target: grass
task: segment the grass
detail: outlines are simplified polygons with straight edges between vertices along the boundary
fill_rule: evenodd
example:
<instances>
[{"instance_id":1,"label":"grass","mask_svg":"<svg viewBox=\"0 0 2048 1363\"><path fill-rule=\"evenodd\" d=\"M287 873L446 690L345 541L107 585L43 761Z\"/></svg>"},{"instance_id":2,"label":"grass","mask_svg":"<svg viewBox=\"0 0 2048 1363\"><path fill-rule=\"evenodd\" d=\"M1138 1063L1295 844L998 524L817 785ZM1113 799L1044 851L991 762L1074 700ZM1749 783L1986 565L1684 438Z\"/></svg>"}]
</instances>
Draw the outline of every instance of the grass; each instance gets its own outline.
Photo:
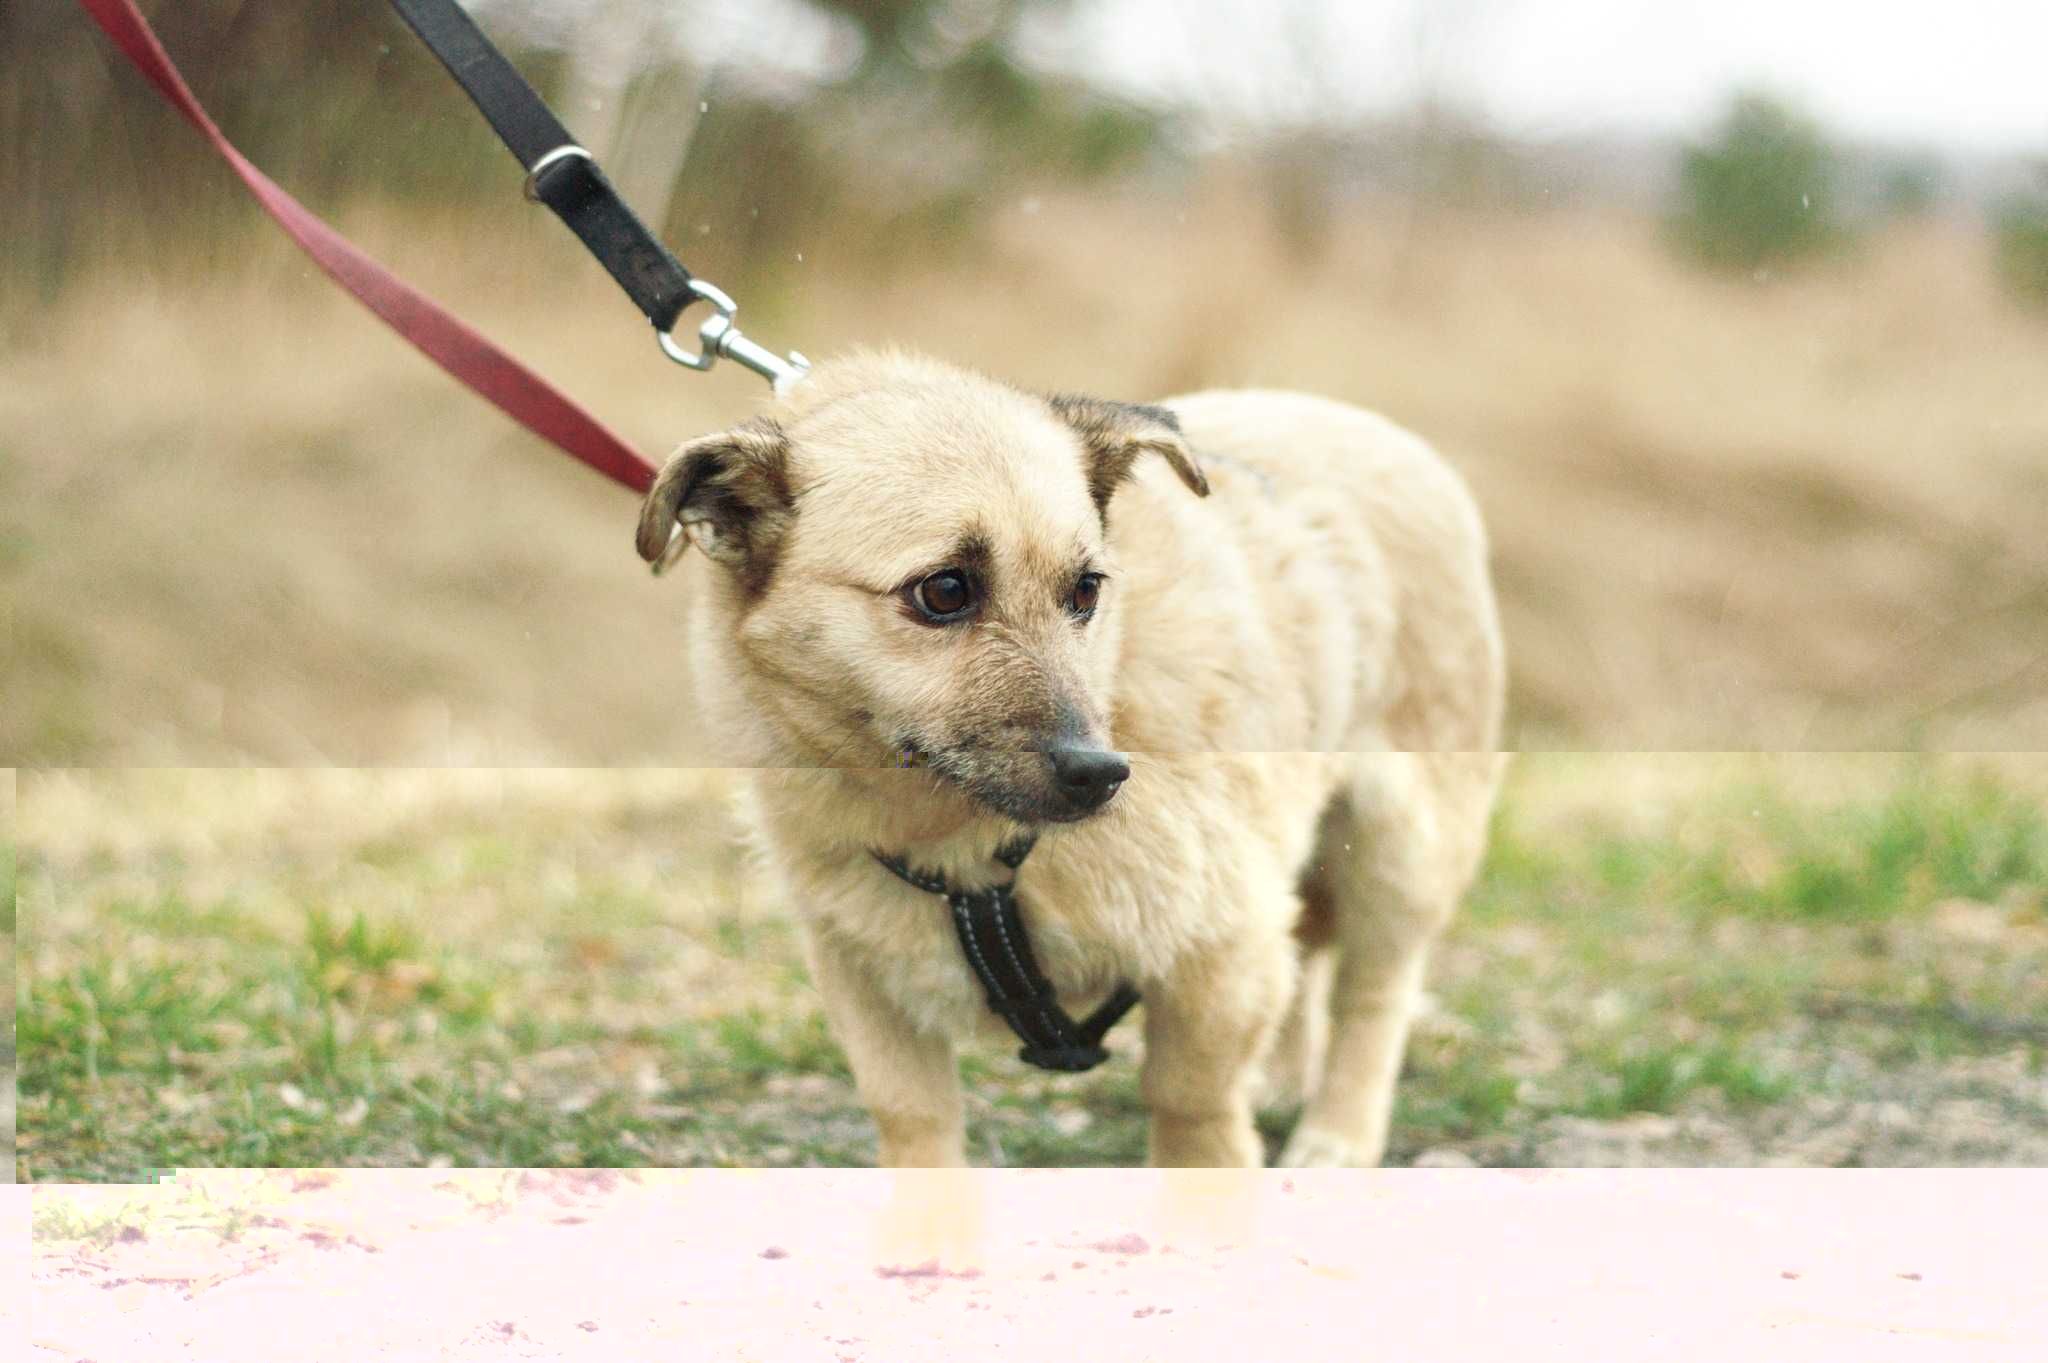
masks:
<instances>
[{"instance_id":1,"label":"grass","mask_svg":"<svg viewBox=\"0 0 2048 1363\"><path fill-rule=\"evenodd\" d=\"M848 1164L872 1159L872 1135L805 976L790 924L750 888L727 831L718 774L238 773L28 773L22 791L21 1151L24 1176L44 1181L130 1179L179 1166ZM1928 1117L1924 1130L1866 1129L1828 1162L2042 1157L2044 1038L2022 1023L2048 1015L2048 899L2040 761L1848 756L1709 758L1670 755L1523 757L1515 768L1484 877L1440 953L1399 1101L1393 1158L1445 1147L1489 1163L1607 1162L1628 1154L1603 1142L1663 1120L1657 1159L1719 1162L1769 1159L1897 1103ZM996 1045L972 1047L962 1060L975 1159L994 1164L1134 1164L1144 1157L1144 1117L1127 1026L1118 1061L1088 1076L1041 1076ZM1963 1129L1970 1101L2004 1103L2015 1120L2004 1137ZM1261 1127L1277 1146L1293 1117L1272 1110Z\"/></svg>"},{"instance_id":2,"label":"grass","mask_svg":"<svg viewBox=\"0 0 2048 1363\"><path fill-rule=\"evenodd\" d=\"M1636 1113L1668 1114L1677 1111L1689 1096L1702 1091L1713 1090L1726 1105L1750 1110L1786 1100L1797 1090L1792 1077L1761 1062L1740 1045L1718 1042L1702 1047L1656 1045L1645 1047L1612 1047L1593 1057L1592 1083L1573 1103L1572 1110L1593 1117L1617 1118Z\"/></svg>"},{"instance_id":3,"label":"grass","mask_svg":"<svg viewBox=\"0 0 2048 1363\"><path fill-rule=\"evenodd\" d=\"M2016 886L2048 884L2048 816L2038 801L1983 778L1952 785L1926 779L1924 759L1888 796L1818 818L1804 818L1767 789L1749 793L1761 836L1748 846L1722 846L1696 860L1688 900L1699 907L1728 908L1769 918L1812 919L1886 918L1925 903L1945 899L1995 900Z\"/></svg>"},{"instance_id":4,"label":"grass","mask_svg":"<svg viewBox=\"0 0 2048 1363\"><path fill-rule=\"evenodd\" d=\"M1708 915L1738 914L1770 921L1877 921L1950 898L1989 901L2048 882L2048 814L2034 791L2016 788L1983 771L1954 776L1933 757L1915 756L1896 763L1888 783L1872 797L1817 807L1762 781L1742 781L1710 794L1701 837L1669 837L1600 830L1582 841L1571 864L1560 862L1555 849L1532 847L1517 834L1511 806L1496 831L1490 878L1479 894L1479 912L1511 913L1527 909L1529 896L1554 889L1559 876L1608 896L1643 897Z\"/></svg>"},{"instance_id":5,"label":"grass","mask_svg":"<svg viewBox=\"0 0 2048 1363\"><path fill-rule=\"evenodd\" d=\"M14 1135L16 1116L17 1029L15 1004L18 861L16 843L17 774L12 768L0 770L0 957L4 957L6 972L0 979L0 1005L5 1007L5 1027L0 1032L0 1066L5 1072L4 1086L0 1086L0 1130L7 1134L7 1150L0 1171L0 1181L13 1182L15 1175Z\"/></svg>"}]
</instances>

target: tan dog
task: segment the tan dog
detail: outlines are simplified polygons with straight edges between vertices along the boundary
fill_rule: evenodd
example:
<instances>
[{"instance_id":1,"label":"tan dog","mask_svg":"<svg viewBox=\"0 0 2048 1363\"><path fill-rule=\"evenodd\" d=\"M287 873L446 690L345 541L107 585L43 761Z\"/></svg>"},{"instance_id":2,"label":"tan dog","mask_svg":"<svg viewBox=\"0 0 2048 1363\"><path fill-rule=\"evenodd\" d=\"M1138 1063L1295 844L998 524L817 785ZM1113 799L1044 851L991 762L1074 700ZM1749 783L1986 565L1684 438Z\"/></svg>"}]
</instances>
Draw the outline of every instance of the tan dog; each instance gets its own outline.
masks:
<instances>
[{"instance_id":1,"label":"tan dog","mask_svg":"<svg viewBox=\"0 0 2048 1363\"><path fill-rule=\"evenodd\" d=\"M1000 1027L938 901L879 867L877 850L970 888L1007 877L992 854L1023 828L1042 833L1016 880L1039 961L1073 1013L1127 979L1142 991L1151 1160L1159 1165L1242 1166L1263 1160L1251 1115L1263 1062L1307 1098L1283 1164L1372 1164L1383 1154L1397 1073L1431 944L1475 874L1498 781L1504 662L1480 522L1464 485L1419 439L1368 413L1320 398L1274 392L1211 392L1150 407L1036 396L921 358L866 354L827 364L764 416L682 447L649 493L638 532L642 556L659 558L677 521L711 564L692 571L689 634L697 700L733 764L751 768L750 817L788 905L801 917L814 977L891 1165L955 1165L965 1153L953 1038Z\"/></svg>"}]
</instances>

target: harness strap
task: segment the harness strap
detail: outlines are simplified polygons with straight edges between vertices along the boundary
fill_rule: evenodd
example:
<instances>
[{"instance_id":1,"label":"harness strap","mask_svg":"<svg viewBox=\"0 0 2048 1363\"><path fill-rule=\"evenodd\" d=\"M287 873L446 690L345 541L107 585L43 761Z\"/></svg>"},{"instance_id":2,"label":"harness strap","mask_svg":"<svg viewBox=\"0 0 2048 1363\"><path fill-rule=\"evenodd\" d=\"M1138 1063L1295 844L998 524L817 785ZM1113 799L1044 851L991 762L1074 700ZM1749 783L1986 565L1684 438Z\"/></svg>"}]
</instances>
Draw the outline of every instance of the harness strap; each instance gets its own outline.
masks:
<instances>
[{"instance_id":1,"label":"harness strap","mask_svg":"<svg viewBox=\"0 0 2048 1363\"><path fill-rule=\"evenodd\" d=\"M967 963L982 984L990 1007L1024 1043L1019 1059L1036 1067L1059 1072L1084 1072L1106 1061L1108 1053L1101 1043L1109 1030L1140 1000L1139 992L1128 982L1120 982L1107 1000L1079 1023L1066 1013L1035 959L1012 882L973 891L959 889L940 876L911 869L903 858L873 853L878 862L912 887L945 897ZM996 859L1015 871L1029 852L1034 840L1025 837L998 850Z\"/></svg>"},{"instance_id":2,"label":"harness strap","mask_svg":"<svg viewBox=\"0 0 2048 1363\"><path fill-rule=\"evenodd\" d=\"M270 179L234 147L202 107L132 0L79 0L83 9L160 94L207 139L266 211L326 273L431 360L528 429L618 483L643 494L652 485L655 468L620 437L525 366L375 262Z\"/></svg>"},{"instance_id":3,"label":"harness strap","mask_svg":"<svg viewBox=\"0 0 2048 1363\"><path fill-rule=\"evenodd\" d=\"M540 97L454 0L390 0L394 8L459 83L529 175L528 192L553 210L601 263L660 334L670 332L682 311L694 300L690 273L647 229L618 194L588 152L578 146Z\"/></svg>"}]
</instances>

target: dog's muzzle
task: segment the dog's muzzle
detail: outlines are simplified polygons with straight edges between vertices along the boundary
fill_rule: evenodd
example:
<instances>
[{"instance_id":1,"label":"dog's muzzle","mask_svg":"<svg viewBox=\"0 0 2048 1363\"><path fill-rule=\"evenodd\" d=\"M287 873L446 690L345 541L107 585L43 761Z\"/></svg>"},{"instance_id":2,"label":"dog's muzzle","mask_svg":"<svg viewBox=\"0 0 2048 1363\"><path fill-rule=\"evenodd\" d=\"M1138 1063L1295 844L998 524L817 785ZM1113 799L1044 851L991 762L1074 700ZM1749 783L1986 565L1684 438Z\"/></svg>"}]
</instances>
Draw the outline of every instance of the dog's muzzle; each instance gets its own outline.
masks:
<instances>
[{"instance_id":1,"label":"dog's muzzle","mask_svg":"<svg viewBox=\"0 0 2048 1363\"><path fill-rule=\"evenodd\" d=\"M1075 818L1091 813L1105 805L1117 792L1130 775L1130 765L1121 753L1090 747L1061 747L1047 750L1046 756L1051 767L1054 790Z\"/></svg>"}]
</instances>

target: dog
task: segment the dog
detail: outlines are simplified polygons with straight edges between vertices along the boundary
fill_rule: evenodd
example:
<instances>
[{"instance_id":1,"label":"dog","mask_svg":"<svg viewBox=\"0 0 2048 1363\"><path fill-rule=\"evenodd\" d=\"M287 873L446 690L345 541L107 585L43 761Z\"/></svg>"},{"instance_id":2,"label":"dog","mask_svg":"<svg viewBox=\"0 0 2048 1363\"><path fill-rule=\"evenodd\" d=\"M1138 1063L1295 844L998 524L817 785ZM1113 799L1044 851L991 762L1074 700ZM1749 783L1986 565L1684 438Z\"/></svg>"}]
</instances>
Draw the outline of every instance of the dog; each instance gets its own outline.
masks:
<instances>
[{"instance_id":1,"label":"dog","mask_svg":"<svg viewBox=\"0 0 2048 1363\"><path fill-rule=\"evenodd\" d=\"M743 804L761 858L799 922L812 977L890 1166L957 1166L965 1159L955 1039L1001 1029L942 904L877 863L887 856L967 891L1009 879L997 852L1035 834L1013 880L1038 963L1065 1006L1084 1010L1127 981L1141 994L1149 1161L1160 1166L1247 1167L1265 1162L1252 1117L1261 1097L1302 1100L1283 1166L1377 1165L1385 1151L1394 1090L1431 947L1476 874L1503 768L1504 657L1482 523L1465 483L1420 439L1381 417L1329 399L1275 391L1209 391L1149 405L1028 392L926 357L863 351L824 364L755 418L681 446L646 495L636 545L650 562L692 546L685 644L696 700L728 764L748 769Z\"/></svg>"}]
</instances>

